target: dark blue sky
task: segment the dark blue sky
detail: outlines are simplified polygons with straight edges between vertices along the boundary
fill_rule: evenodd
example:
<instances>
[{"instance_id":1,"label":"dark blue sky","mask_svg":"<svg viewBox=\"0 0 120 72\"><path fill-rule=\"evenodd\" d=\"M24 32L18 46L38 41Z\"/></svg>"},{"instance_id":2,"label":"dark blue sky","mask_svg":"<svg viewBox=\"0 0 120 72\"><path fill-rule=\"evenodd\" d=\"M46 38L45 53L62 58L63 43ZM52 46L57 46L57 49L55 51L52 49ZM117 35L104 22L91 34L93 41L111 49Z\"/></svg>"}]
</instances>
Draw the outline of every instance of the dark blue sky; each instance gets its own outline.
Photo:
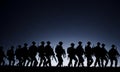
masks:
<instances>
[{"instance_id":1,"label":"dark blue sky","mask_svg":"<svg viewBox=\"0 0 120 72\"><path fill-rule=\"evenodd\" d=\"M107 45L108 49L110 49L111 44L115 44L120 50L120 8L119 1L113 0L77 0L79 1L73 0L74 1L68 0L63 0L65 1L59 0L50 1L44 0L39 0L41 1L33 0L4 0L4 2L1 2L0 7L1 11L0 12L0 45L3 45L6 49L12 45L17 46L18 44L22 44L22 46L25 42L29 44L29 46L32 41L36 41L38 45L38 43L43 40L46 41L50 40L54 46L55 45L60 41L64 41L64 47L67 48L70 43L73 42L77 43L80 39L85 45L87 41L91 41L95 46L98 41Z\"/></svg>"}]
</instances>

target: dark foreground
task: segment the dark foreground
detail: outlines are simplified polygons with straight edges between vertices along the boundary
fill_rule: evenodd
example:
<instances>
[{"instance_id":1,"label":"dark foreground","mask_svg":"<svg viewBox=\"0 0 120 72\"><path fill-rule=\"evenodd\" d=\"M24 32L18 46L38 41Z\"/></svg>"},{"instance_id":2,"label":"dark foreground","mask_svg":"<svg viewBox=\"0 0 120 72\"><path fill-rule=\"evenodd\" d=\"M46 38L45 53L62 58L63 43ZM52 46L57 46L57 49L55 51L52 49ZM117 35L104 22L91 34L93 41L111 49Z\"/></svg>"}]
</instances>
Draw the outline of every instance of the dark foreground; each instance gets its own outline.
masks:
<instances>
[{"instance_id":1,"label":"dark foreground","mask_svg":"<svg viewBox=\"0 0 120 72\"><path fill-rule=\"evenodd\" d=\"M9 67L5 66L7 67L0 67L0 72L120 72L120 67L114 68L116 67L112 67L111 69L111 67L103 68L95 67L97 68L91 67L90 68L84 67L85 68L77 67Z\"/></svg>"}]
</instances>

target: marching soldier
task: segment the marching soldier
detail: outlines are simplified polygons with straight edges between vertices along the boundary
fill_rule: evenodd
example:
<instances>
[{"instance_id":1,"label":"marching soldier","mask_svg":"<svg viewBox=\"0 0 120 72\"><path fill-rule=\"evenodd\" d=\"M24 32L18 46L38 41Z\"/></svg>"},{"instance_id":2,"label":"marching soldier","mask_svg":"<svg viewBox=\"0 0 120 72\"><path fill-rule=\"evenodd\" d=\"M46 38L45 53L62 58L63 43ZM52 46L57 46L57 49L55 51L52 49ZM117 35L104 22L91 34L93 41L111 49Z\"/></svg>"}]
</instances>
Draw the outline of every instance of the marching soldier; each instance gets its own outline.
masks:
<instances>
[{"instance_id":1,"label":"marching soldier","mask_svg":"<svg viewBox=\"0 0 120 72\"><path fill-rule=\"evenodd\" d=\"M11 49L7 51L7 54L9 62L9 66L14 66L15 62L14 55L15 57L14 50L14 46L11 46Z\"/></svg>"},{"instance_id":2,"label":"marching soldier","mask_svg":"<svg viewBox=\"0 0 120 72\"><path fill-rule=\"evenodd\" d=\"M93 62L92 54L93 54L91 46L91 42L87 42L87 46L85 48L85 55L87 59L87 67L90 67Z\"/></svg>"},{"instance_id":3,"label":"marching soldier","mask_svg":"<svg viewBox=\"0 0 120 72\"><path fill-rule=\"evenodd\" d=\"M82 67L84 67L84 62L83 64L84 60L83 58L84 50L82 46L82 42L80 41L77 43L79 44L76 49L76 53L79 60L78 64L78 68L79 67L81 63Z\"/></svg>"},{"instance_id":4,"label":"marching soldier","mask_svg":"<svg viewBox=\"0 0 120 72\"><path fill-rule=\"evenodd\" d=\"M53 50L50 45L50 43L51 42L47 41L47 45L45 47L45 55L47 59L46 64L47 66L51 67L51 58L52 56L55 60L56 61L55 55Z\"/></svg>"},{"instance_id":5,"label":"marching soldier","mask_svg":"<svg viewBox=\"0 0 120 72\"><path fill-rule=\"evenodd\" d=\"M93 52L95 56L95 60L94 67L96 67L97 63L100 68L101 66L100 62L101 56L101 51L100 42L98 42L96 47L93 48Z\"/></svg>"},{"instance_id":6,"label":"marching soldier","mask_svg":"<svg viewBox=\"0 0 120 72\"><path fill-rule=\"evenodd\" d=\"M68 56L70 59L68 65L68 67L72 66L72 60L75 60L74 67L76 67L78 61L76 57L76 51L74 47L74 43L71 43L71 48L70 46L67 50Z\"/></svg>"},{"instance_id":7,"label":"marching soldier","mask_svg":"<svg viewBox=\"0 0 120 72\"><path fill-rule=\"evenodd\" d=\"M33 45L29 47L29 55L31 63L30 66L37 66L38 63L36 57L37 53L37 49L36 44L33 40L32 44Z\"/></svg>"},{"instance_id":8,"label":"marching soldier","mask_svg":"<svg viewBox=\"0 0 120 72\"><path fill-rule=\"evenodd\" d=\"M21 48L22 50L21 45L18 45L18 47L15 52L16 58L18 61L17 67L18 66L22 66L22 60L23 60L22 56L22 52Z\"/></svg>"},{"instance_id":9,"label":"marching soldier","mask_svg":"<svg viewBox=\"0 0 120 72\"><path fill-rule=\"evenodd\" d=\"M101 55L101 63L102 67L106 67L108 63L108 53L106 49L105 48L105 44L102 44L102 47L100 52L102 52ZM105 60L105 64L104 66L104 62Z\"/></svg>"},{"instance_id":10,"label":"marching soldier","mask_svg":"<svg viewBox=\"0 0 120 72\"><path fill-rule=\"evenodd\" d=\"M63 60L62 56L65 57L65 51L62 46L63 42L59 42L59 45L56 46L55 50L58 61L57 67L61 67L63 64Z\"/></svg>"},{"instance_id":11,"label":"marching soldier","mask_svg":"<svg viewBox=\"0 0 120 72\"><path fill-rule=\"evenodd\" d=\"M115 47L115 45L112 45L112 47L109 51L109 56L111 64L110 66L112 67L113 65L114 60L115 62L115 67L117 67L118 61L117 57L120 56L120 55Z\"/></svg>"},{"instance_id":12,"label":"marching soldier","mask_svg":"<svg viewBox=\"0 0 120 72\"><path fill-rule=\"evenodd\" d=\"M44 47L45 42L43 41L42 41L40 46L38 48L39 55L40 59L40 63L39 66L41 66L43 62L43 67L44 66L46 66L45 63L46 63L45 52L45 45Z\"/></svg>"},{"instance_id":13,"label":"marching soldier","mask_svg":"<svg viewBox=\"0 0 120 72\"><path fill-rule=\"evenodd\" d=\"M24 65L28 66L30 61L29 56L28 48L27 45L29 44L25 43L24 42L24 47L21 49L22 53L22 58L23 58L22 62L22 66L26 66ZM27 63L27 61L28 61L28 62Z\"/></svg>"}]
</instances>

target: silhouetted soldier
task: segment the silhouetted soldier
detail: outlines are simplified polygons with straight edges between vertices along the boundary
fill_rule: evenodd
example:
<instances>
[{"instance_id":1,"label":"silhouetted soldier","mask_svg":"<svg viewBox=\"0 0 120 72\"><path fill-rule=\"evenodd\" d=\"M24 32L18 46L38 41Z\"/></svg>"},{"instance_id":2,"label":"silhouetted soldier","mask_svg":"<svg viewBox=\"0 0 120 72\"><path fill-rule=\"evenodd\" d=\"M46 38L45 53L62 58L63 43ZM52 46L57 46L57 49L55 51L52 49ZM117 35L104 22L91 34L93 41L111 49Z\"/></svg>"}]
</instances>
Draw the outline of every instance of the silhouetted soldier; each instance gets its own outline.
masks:
<instances>
[{"instance_id":1,"label":"silhouetted soldier","mask_svg":"<svg viewBox=\"0 0 120 72\"><path fill-rule=\"evenodd\" d=\"M7 51L7 54L9 62L9 66L14 66L15 62L14 57L15 56L14 51L14 46L11 46L11 49Z\"/></svg>"},{"instance_id":2,"label":"silhouetted soldier","mask_svg":"<svg viewBox=\"0 0 120 72\"><path fill-rule=\"evenodd\" d=\"M28 66L30 61L29 56L28 48L27 45L29 44L25 43L24 42L24 47L21 49L22 53L22 58L23 58L22 62L22 66L26 66L24 65Z\"/></svg>"},{"instance_id":3,"label":"silhouetted soldier","mask_svg":"<svg viewBox=\"0 0 120 72\"><path fill-rule=\"evenodd\" d=\"M115 47L115 45L112 45L112 47L109 51L109 56L111 64L110 66L112 67L113 65L113 61L115 61L115 67L117 67L118 62L117 57L120 56L120 55Z\"/></svg>"},{"instance_id":4,"label":"silhouetted soldier","mask_svg":"<svg viewBox=\"0 0 120 72\"><path fill-rule=\"evenodd\" d=\"M97 63L100 68L101 66L100 62L101 58L101 53L100 49L101 51L100 42L98 42L96 47L93 48L93 52L95 56L95 60L94 67L96 67Z\"/></svg>"},{"instance_id":5,"label":"silhouetted soldier","mask_svg":"<svg viewBox=\"0 0 120 72\"><path fill-rule=\"evenodd\" d=\"M0 46L0 66L4 66L5 63L4 58L6 57L4 51L3 52L3 48L4 47Z\"/></svg>"},{"instance_id":6,"label":"silhouetted soldier","mask_svg":"<svg viewBox=\"0 0 120 72\"><path fill-rule=\"evenodd\" d=\"M54 52L50 45L50 43L51 42L47 41L47 45L45 47L45 55L47 59L46 64L47 66L51 67L51 57L52 57L56 60Z\"/></svg>"},{"instance_id":7,"label":"silhouetted soldier","mask_svg":"<svg viewBox=\"0 0 120 72\"><path fill-rule=\"evenodd\" d=\"M75 61L74 66L75 68L78 61L76 57L76 49L74 47L74 43L71 43L71 48L70 46L67 50L68 56L70 59L68 65L68 67L72 66L72 61L74 58Z\"/></svg>"},{"instance_id":8,"label":"silhouetted soldier","mask_svg":"<svg viewBox=\"0 0 120 72\"><path fill-rule=\"evenodd\" d=\"M108 63L108 53L106 49L105 48L105 44L102 44L102 47L100 51L101 53L102 51L101 56L101 63L102 67L106 67ZM104 66L104 62L105 60L105 64Z\"/></svg>"},{"instance_id":9,"label":"silhouetted soldier","mask_svg":"<svg viewBox=\"0 0 120 72\"><path fill-rule=\"evenodd\" d=\"M45 45L44 47L45 42L43 41L42 41L40 46L38 48L39 55L40 59L40 63L39 66L41 66L43 62L43 67L44 66L46 66L45 63L46 63L45 52Z\"/></svg>"},{"instance_id":10,"label":"silhouetted soldier","mask_svg":"<svg viewBox=\"0 0 120 72\"><path fill-rule=\"evenodd\" d=\"M90 67L93 62L92 53L93 55L92 49L90 45L91 45L91 42L87 42L87 46L85 46L85 55L87 59L87 67Z\"/></svg>"},{"instance_id":11,"label":"silhouetted soldier","mask_svg":"<svg viewBox=\"0 0 120 72\"><path fill-rule=\"evenodd\" d=\"M22 66L22 59L23 61L22 54L23 53L22 50L21 45L18 45L18 47L15 51L16 58L18 61L17 67L18 66Z\"/></svg>"},{"instance_id":12,"label":"silhouetted soldier","mask_svg":"<svg viewBox=\"0 0 120 72\"><path fill-rule=\"evenodd\" d=\"M36 58L37 52L37 48L35 44L36 44L33 40L32 44L33 45L29 47L29 54L31 61L31 65L29 66L37 66L38 63Z\"/></svg>"},{"instance_id":13,"label":"silhouetted soldier","mask_svg":"<svg viewBox=\"0 0 120 72\"><path fill-rule=\"evenodd\" d=\"M82 46L82 42L80 41L77 43L79 44L76 49L76 53L79 60L78 65L79 68L80 64L83 66L84 66L84 62L83 64L84 60L83 58L84 50Z\"/></svg>"},{"instance_id":14,"label":"silhouetted soldier","mask_svg":"<svg viewBox=\"0 0 120 72\"><path fill-rule=\"evenodd\" d=\"M58 61L57 67L61 67L63 64L63 62L62 55L65 59L65 54L66 56L65 51L62 46L63 42L59 42L59 45L56 46L55 50Z\"/></svg>"}]
</instances>

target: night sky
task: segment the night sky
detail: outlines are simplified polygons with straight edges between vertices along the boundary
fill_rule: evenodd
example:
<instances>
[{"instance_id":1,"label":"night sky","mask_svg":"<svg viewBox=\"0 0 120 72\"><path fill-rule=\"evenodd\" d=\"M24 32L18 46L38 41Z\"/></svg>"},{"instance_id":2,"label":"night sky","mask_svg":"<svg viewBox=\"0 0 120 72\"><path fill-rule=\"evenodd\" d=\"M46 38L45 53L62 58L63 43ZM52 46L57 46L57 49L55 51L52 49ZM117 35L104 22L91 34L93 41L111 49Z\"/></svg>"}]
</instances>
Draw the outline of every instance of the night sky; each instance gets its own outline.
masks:
<instances>
[{"instance_id":1,"label":"night sky","mask_svg":"<svg viewBox=\"0 0 120 72\"><path fill-rule=\"evenodd\" d=\"M5 49L9 49L13 44L15 47L20 44L22 47L25 42L29 44L30 46L32 41L36 41L37 45L39 45L40 41L51 41L52 47L55 47L56 45L59 41L63 41L64 43L64 48L67 48L71 42L73 42L77 45L78 40L83 42L83 47L88 42L86 41L91 41L95 46L97 42L105 43L108 50L110 49L112 44L116 45L120 52L120 6L119 1L113 0L77 0L79 1L73 0L53 0L55 1L47 0L38 0L40 1L34 0L3 0L0 5L0 43L4 48Z\"/></svg>"}]
</instances>

